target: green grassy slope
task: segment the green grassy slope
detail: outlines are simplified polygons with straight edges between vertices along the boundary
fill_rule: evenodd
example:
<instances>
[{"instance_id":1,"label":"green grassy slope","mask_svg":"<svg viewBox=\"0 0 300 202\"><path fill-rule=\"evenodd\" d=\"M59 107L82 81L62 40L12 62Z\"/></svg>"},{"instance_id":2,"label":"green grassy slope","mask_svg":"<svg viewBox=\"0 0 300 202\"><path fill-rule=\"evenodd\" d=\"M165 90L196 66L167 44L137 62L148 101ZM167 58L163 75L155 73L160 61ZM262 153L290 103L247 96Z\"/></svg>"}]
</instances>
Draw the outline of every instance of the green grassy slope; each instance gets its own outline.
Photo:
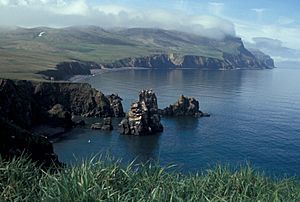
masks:
<instances>
[{"instance_id":1,"label":"green grassy slope","mask_svg":"<svg viewBox=\"0 0 300 202\"><path fill-rule=\"evenodd\" d=\"M0 32L0 69L1 77L16 79L22 78L27 79L37 79L41 78L36 72L52 68L59 62L75 60L90 61L101 63L109 63L119 59L130 57L137 57L160 53L176 53L184 55L190 54L216 58L222 58L222 52L238 53L238 48L241 44L241 40L232 37L222 41L211 40L200 36L175 31L171 31L155 29L134 29L112 30L107 31L98 27L92 26L84 26L82 27L71 27L58 29L43 27L29 29L21 28Z\"/></svg>"},{"instance_id":2,"label":"green grassy slope","mask_svg":"<svg viewBox=\"0 0 300 202\"><path fill-rule=\"evenodd\" d=\"M269 178L255 171L249 167L243 167L236 171L231 171L225 167L220 167L198 174L183 175L179 173L161 168L156 166L138 166L130 165L127 167L120 166L119 163L103 161L88 161L78 165L62 169L54 173L53 172L43 171L39 168L34 166L28 159L22 158L6 162L0 159L0 201L61 201L65 202L70 201L158 201L256 201L300 201L300 182L292 179L281 179L277 180Z\"/></svg>"}]
</instances>

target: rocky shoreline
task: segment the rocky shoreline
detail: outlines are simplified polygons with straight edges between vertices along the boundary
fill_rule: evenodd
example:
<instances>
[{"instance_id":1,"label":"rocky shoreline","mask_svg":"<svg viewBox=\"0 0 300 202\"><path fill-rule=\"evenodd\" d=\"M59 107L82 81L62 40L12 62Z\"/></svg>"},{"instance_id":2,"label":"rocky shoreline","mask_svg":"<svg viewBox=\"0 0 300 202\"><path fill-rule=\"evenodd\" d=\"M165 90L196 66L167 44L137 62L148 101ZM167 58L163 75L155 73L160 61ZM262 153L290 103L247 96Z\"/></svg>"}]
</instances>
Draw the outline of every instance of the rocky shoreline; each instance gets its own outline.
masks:
<instances>
[{"instance_id":1,"label":"rocky shoreline","mask_svg":"<svg viewBox=\"0 0 300 202\"><path fill-rule=\"evenodd\" d=\"M116 71L132 69L190 69L213 70L227 70L250 69L270 69L275 68L273 59L269 56L259 51L255 50L251 52L246 49L241 42L239 49L239 54L222 53L221 57L207 57L196 55L182 55L174 53L166 54L167 53L138 57L132 57L120 59L110 63L99 63L83 61L76 61L62 62L58 64L52 69L43 71L37 73L43 75L44 79L49 80L61 81L80 82L89 77L105 73L111 71Z\"/></svg>"},{"instance_id":2,"label":"rocky shoreline","mask_svg":"<svg viewBox=\"0 0 300 202\"><path fill-rule=\"evenodd\" d=\"M86 83L54 82L37 82L0 79L0 95L1 143L0 154L5 157L20 155L24 152L30 153L34 160L41 161L45 160L47 163L54 162L59 163L48 138L58 137L62 134L70 130L74 127L86 127L84 122L81 117L97 117L104 118L102 122L98 122L91 125L91 129L96 129L108 131L113 130L112 121L112 117L125 117L118 126L118 130L120 134L141 136L159 133L163 131L163 127L161 123L161 116L185 116L200 117L208 115L199 110L199 102L193 98L187 98L182 95L176 103L164 109L158 109L157 98L153 90L144 90L140 91L137 101L132 104L129 112L125 114L122 104L122 98L115 94L105 95L92 87ZM55 134L46 134L52 131ZM41 128L36 130L37 126Z\"/></svg>"},{"instance_id":3,"label":"rocky shoreline","mask_svg":"<svg viewBox=\"0 0 300 202\"><path fill-rule=\"evenodd\" d=\"M0 137L1 143L0 152L1 156L8 158L16 155L20 155L24 152L28 153L35 161L44 161L48 164L51 162L59 163L53 151L52 145L45 134L36 134L33 130L36 126L47 125L51 127L64 129L61 131L55 131L55 133L60 134L78 125L82 125L84 123L73 121L72 116L99 117L120 117L124 116L121 100L117 95L111 95L107 96L93 88L89 84L83 83L78 83L36 82L15 80L0 79L0 105L1 133Z\"/></svg>"}]
</instances>

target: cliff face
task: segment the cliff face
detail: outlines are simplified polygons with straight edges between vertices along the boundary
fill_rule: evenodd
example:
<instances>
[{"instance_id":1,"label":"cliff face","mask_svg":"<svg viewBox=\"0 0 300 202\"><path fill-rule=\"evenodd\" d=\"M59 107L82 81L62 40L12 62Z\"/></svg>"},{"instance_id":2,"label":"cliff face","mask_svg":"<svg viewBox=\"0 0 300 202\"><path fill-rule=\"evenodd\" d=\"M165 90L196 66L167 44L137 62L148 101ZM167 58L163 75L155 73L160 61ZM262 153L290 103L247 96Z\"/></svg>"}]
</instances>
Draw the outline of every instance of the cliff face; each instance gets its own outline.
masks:
<instances>
[{"instance_id":1,"label":"cliff face","mask_svg":"<svg viewBox=\"0 0 300 202\"><path fill-rule=\"evenodd\" d=\"M15 81L3 79L0 79L0 116L8 120L12 120L18 126L29 129L34 125L49 122L49 112L55 105L59 104L67 111L75 115L104 117L109 116L123 116L124 112L122 110L121 104L119 100L116 101L112 98L108 99L104 94L91 87L89 84L81 83L48 83L44 82L40 83L34 83L27 81ZM116 105L119 109L113 109ZM115 104L117 101L118 105Z\"/></svg>"},{"instance_id":2,"label":"cliff face","mask_svg":"<svg viewBox=\"0 0 300 202\"><path fill-rule=\"evenodd\" d=\"M267 65L270 68L274 67L274 61L270 56L265 54L259 50L255 49L254 51L254 49L250 49L251 53L262 63Z\"/></svg>"},{"instance_id":3,"label":"cliff face","mask_svg":"<svg viewBox=\"0 0 300 202\"><path fill-rule=\"evenodd\" d=\"M77 61L75 62L64 62L57 64L55 68L51 70L48 70L39 72L39 74L45 75L50 81L51 77L53 80L66 80L73 76L78 75L90 75L91 73L90 69L96 69L101 67L96 63L92 62L81 62Z\"/></svg>"},{"instance_id":4,"label":"cliff face","mask_svg":"<svg viewBox=\"0 0 300 202\"><path fill-rule=\"evenodd\" d=\"M235 55L233 54L223 53L223 59L212 58L194 55L186 55L182 56L174 54L162 54L142 57L136 58L128 58L116 61L113 63L102 65L102 67L109 68L132 67L158 68L190 68L213 69L220 69L224 70L229 69L259 69L274 68L274 63L269 62L273 60L267 61L261 60L257 58L249 52L249 54L239 54Z\"/></svg>"}]
</instances>

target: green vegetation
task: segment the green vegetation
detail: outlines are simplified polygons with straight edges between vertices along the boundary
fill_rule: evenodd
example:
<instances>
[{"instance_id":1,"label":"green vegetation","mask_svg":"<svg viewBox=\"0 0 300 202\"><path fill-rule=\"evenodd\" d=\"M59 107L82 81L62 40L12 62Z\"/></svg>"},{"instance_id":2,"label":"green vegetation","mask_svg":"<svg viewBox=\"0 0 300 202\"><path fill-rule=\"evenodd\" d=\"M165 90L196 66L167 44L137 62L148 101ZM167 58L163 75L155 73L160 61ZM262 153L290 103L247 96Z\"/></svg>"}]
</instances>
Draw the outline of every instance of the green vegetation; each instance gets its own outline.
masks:
<instances>
[{"instance_id":1,"label":"green vegetation","mask_svg":"<svg viewBox=\"0 0 300 202\"><path fill-rule=\"evenodd\" d=\"M242 43L236 38L230 38L223 41L218 41L195 35L173 31L153 29L143 29L113 30L107 31L97 27L89 26L83 27L71 27L58 29L42 27L34 28L30 29L20 28L0 32L0 75L2 78L21 79L34 79L38 80L43 78L37 72L53 68L60 62L73 60L90 61L101 63L110 63L116 60L131 57L135 57L146 56L159 53L175 53L183 55L190 54L222 59L222 52L238 53L238 48Z\"/></svg>"},{"instance_id":2,"label":"green vegetation","mask_svg":"<svg viewBox=\"0 0 300 202\"><path fill-rule=\"evenodd\" d=\"M131 164L126 167L121 166L119 162L104 160L97 160L86 161L81 164L59 170L56 172L44 171L26 158L17 158L9 162L0 160L0 201L90 201L300 201L300 183L292 179L285 179L277 180L271 179L253 171L249 166L243 167L236 171L232 171L224 167L217 167L202 174L198 174L182 175L171 170L149 165L135 165Z\"/></svg>"}]
</instances>

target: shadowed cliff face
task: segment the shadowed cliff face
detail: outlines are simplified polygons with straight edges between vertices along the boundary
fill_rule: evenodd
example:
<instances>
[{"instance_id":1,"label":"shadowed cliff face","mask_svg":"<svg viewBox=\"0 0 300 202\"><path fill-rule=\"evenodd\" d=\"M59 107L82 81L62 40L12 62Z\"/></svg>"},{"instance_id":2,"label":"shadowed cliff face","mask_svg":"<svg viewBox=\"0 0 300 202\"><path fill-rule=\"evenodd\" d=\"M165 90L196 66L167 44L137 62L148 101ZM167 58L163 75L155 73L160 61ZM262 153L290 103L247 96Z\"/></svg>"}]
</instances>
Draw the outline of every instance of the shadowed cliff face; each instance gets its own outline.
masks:
<instances>
[{"instance_id":1,"label":"shadowed cliff face","mask_svg":"<svg viewBox=\"0 0 300 202\"><path fill-rule=\"evenodd\" d=\"M0 79L0 155L5 158L22 155L24 153L29 154L34 161L40 162L49 165L53 162L59 164L57 157L53 152L53 147L47 138L30 133L33 126L41 124L58 124L72 126L71 115L94 116L104 117L111 116L124 116L121 98L116 95L112 95L107 97L99 91L93 88L89 84L79 83L35 83L28 81L15 81L4 79Z\"/></svg>"},{"instance_id":2,"label":"shadowed cliff face","mask_svg":"<svg viewBox=\"0 0 300 202\"><path fill-rule=\"evenodd\" d=\"M52 164L61 165L57 157L54 153L52 144L44 137L34 135L27 131L0 117L0 127L1 131L0 136L0 153L1 157L5 158L9 158L26 154L31 156L32 160L42 164L47 167Z\"/></svg>"},{"instance_id":3,"label":"shadowed cliff face","mask_svg":"<svg viewBox=\"0 0 300 202\"><path fill-rule=\"evenodd\" d=\"M47 79L53 78L51 79L55 80L66 80L73 76L78 75L91 75L91 73L90 69L97 69L101 67L97 64L93 62L81 62L77 61L75 62L64 62L57 64L55 68L51 70L47 70L38 72L38 74L46 75Z\"/></svg>"},{"instance_id":4,"label":"shadowed cliff face","mask_svg":"<svg viewBox=\"0 0 300 202\"><path fill-rule=\"evenodd\" d=\"M104 117L111 116L123 116L124 114L119 97L116 102L113 97L109 99L102 93L93 88L89 84L81 83L48 83L44 82L40 83L34 83L27 81L15 81L3 79L0 79L0 116L8 120L12 120L18 126L29 129L34 125L36 125L49 122L49 115L48 111L58 104L62 105L64 109L70 113L75 115ZM118 107L118 109L114 109L114 107Z\"/></svg>"}]
</instances>

